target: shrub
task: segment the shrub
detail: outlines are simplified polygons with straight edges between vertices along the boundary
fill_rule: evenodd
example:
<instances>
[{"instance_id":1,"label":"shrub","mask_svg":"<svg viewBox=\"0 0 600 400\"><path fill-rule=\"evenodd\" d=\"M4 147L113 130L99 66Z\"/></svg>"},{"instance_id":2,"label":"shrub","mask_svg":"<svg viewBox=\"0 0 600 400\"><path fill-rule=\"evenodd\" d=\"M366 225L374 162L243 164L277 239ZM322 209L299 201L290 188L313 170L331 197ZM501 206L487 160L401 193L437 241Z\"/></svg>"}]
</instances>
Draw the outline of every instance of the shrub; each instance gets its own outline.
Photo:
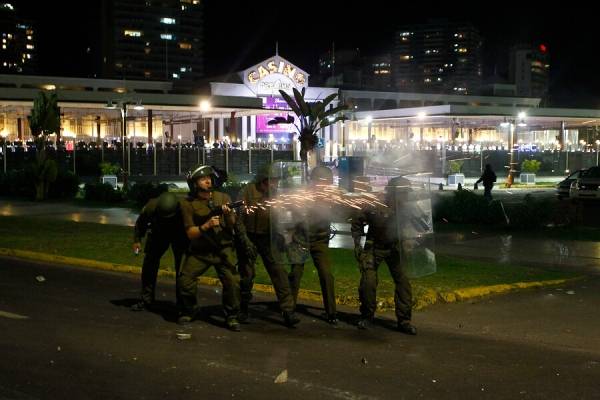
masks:
<instances>
[{"instance_id":1,"label":"shrub","mask_svg":"<svg viewBox=\"0 0 600 400\"><path fill-rule=\"evenodd\" d=\"M128 199L134 201L136 205L141 208L152 198L159 196L161 193L169 191L168 185L164 183L160 184L156 184L149 182L144 183L137 183L132 186L127 193Z\"/></svg>"},{"instance_id":2,"label":"shrub","mask_svg":"<svg viewBox=\"0 0 600 400\"><path fill-rule=\"evenodd\" d=\"M444 219L449 222L454 223L481 224L500 224L505 222L504 214L501 206L499 202L489 202L482 196L474 193L468 190L460 190L454 192L452 197L441 198L434 208L434 219L438 221Z\"/></svg>"},{"instance_id":3,"label":"shrub","mask_svg":"<svg viewBox=\"0 0 600 400\"><path fill-rule=\"evenodd\" d=\"M524 198L523 202L507 207L506 211L510 220L510 226L519 229L529 229L542 227L552 222L556 211L556 203L546 199L540 200L536 200L528 193Z\"/></svg>"},{"instance_id":4,"label":"shrub","mask_svg":"<svg viewBox=\"0 0 600 400\"><path fill-rule=\"evenodd\" d=\"M52 183L49 189L48 196L51 198L73 198L78 193L79 189L79 184L80 182L79 177L70 171L65 171L63 170L58 172L56 181Z\"/></svg>"},{"instance_id":5,"label":"shrub","mask_svg":"<svg viewBox=\"0 0 600 400\"><path fill-rule=\"evenodd\" d=\"M461 173L463 168L464 160L453 160L449 161L448 166L450 173L455 174Z\"/></svg>"},{"instance_id":6,"label":"shrub","mask_svg":"<svg viewBox=\"0 0 600 400\"><path fill-rule=\"evenodd\" d=\"M109 162L101 162L99 165L101 173L101 175L114 175L118 174L121 168L119 164L112 164Z\"/></svg>"},{"instance_id":7,"label":"shrub","mask_svg":"<svg viewBox=\"0 0 600 400\"><path fill-rule=\"evenodd\" d=\"M0 195L5 196L9 196L33 198L35 195L35 188L33 184L32 178L23 168L18 170L10 170L5 174L0 172Z\"/></svg>"},{"instance_id":8,"label":"shrub","mask_svg":"<svg viewBox=\"0 0 600 400\"><path fill-rule=\"evenodd\" d=\"M521 165L521 171L525 173L532 173L534 174L538 172L541 166L541 161L536 160L532 159L527 159L529 160L524 160Z\"/></svg>"},{"instance_id":9,"label":"shrub","mask_svg":"<svg viewBox=\"0 0 600 400\"><path fill-rule=\"evenodd\" d=\"M84 199L88 201L95 201L109 203L115 203L123 201L123 197L121 191L114 189L111 184L105 183L97 183L93 184L86 184L84 188Z\"/></svg>"}]
</instances>

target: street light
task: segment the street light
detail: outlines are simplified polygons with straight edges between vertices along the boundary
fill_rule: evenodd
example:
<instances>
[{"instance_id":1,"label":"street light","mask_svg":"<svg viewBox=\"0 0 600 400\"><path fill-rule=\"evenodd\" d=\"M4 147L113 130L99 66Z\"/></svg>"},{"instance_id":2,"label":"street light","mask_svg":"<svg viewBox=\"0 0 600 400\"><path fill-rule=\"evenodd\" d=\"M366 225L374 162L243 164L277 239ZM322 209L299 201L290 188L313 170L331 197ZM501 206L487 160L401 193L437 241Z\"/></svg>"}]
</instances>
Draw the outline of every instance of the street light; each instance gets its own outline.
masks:
<instances>
[{"instance_id":1,"label":"street light","mask_svg":"<svg viewBox=\"0 0 600 400\"><path fill-rule=\"evenodd\" d=\"M125 146L127 139L127 106L133 104L134 106L134 110L144 110L141 99L127 98L123 97L125 98L113 99L108 100L106 107L108 109L116 109L118 106L121 112L122 126L121 134L122 150L122 165L124 169L126 159L125 152ZM128 156L128 162L127 171L130 175L130 161Z\"/></svg>"},{"instance_id":2,"label":"street light","mask_svg":"<svg viewBox=\"0 0 600 400\"><path fill-rule=\"evenodd\" d=\"M181 175L181 135L178 135L178 175Z\"/></svg>"}]
</instances>

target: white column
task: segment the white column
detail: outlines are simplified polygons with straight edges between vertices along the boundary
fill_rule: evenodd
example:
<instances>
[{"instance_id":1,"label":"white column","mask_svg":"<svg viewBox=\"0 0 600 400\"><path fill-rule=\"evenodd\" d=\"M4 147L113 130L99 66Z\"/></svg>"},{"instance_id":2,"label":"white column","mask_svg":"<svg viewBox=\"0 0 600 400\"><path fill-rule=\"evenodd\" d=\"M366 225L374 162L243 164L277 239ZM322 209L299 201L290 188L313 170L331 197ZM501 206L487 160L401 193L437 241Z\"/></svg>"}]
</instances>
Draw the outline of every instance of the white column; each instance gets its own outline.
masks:
<instances>
[{"instance_id":1,"label":"white column","mask_svg":"<svg viewBox=\"0 0 600 400\"><path fill-rule=\"evenodd\" d=\"M215 123L214 118L211 118L209 121L209 143L207 143L207 147L212 148L212 145L215 141Z\"/></svg>"},{"instance_id":2,"label":"white column","mask_svg":"<svg viewBox=\"0 0 600 400\"><path fill-rule=\"evenodd\" d=\"M257 116L254 115L250 116L250 134L251 140L252 142L256 142L256 117Z\"/></svg>"},{"instance_id":3,"label":"white column","mask_svg":"<svg viewBox=\"0 0 600 400\"><path fill-rule=\"evenodd\" d=\"M218 140L223 140L224 136L224 130L225 132L224 125L224 118L219 118L218 121Z\"/></svg>"},{"instance_id":4,"label":"white column","mask_svg":"<svg viewBox=\"0 0 600 400\"><path fill-rule=\"evenodd\" d=\"M243 116L242 118L241 116L241 142L242 150L246 150L247 148L247 140L248 122L248 118L247 116Z\"/></svg>"}]
</instances>

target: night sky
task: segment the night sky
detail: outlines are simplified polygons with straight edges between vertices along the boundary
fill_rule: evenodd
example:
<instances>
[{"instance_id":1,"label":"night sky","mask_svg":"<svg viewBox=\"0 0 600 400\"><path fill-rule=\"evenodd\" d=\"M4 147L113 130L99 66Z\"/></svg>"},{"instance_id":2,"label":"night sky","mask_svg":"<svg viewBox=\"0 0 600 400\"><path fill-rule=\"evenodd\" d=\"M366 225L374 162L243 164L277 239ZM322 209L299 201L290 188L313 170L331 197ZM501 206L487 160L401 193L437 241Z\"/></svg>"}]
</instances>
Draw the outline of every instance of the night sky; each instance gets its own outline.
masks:
<instances>
[{"instance_id":1,"label":"night sky","mask_svg":"<svg viewBox=\"0 0 600 400\"><path fill-rule=\"evenodd\" d=\"M596 59L600 51L594 13L580 8L570 10L563 4L554 6L549 3L525 9L525 2L485 3L460 7L437 6L425 1L421 7L402 2L372 0L360 3L345 1L308 0L295 2L205 0L205 67L208 77L243 69L274 54L276 40L281 55L311 73L315 73L318 55L330 49L333 41L337 49L359 48L363 54L377 53L392 46L396 29L404 24L420 23L432 18L469 21L479 28L484 39L484 74L489 77L495 70L501 75L506 74L508 58L507 47L516 41L529 41L547 44L551 55L551 94L550 105L575 107L600 108L600 81ZM55 75L85 76L93 63L92 56L86 52L88 47L93 51L99 28L97 0L78 2L61 1L47 2L21 0L13 2L34 17L43 16L39 39L41 73Z\"/></svg>"}]
</instances>

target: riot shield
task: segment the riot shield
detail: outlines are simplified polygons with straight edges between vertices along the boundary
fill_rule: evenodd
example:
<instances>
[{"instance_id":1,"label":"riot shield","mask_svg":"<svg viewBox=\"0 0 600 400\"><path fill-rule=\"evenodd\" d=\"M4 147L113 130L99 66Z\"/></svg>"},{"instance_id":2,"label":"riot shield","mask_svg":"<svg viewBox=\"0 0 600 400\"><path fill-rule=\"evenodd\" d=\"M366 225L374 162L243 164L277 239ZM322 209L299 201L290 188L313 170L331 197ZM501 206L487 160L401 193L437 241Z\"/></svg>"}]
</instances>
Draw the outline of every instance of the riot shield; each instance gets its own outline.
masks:
<instances>
[{"instance_id":1,"label":"riot shield","mask_svg":"<svg viewBox=\"0 0 600 400\"><path fill-rule=\"evenodd\" d=\"M430 190L423 185L411 182L410 187L396 188L395 205L396 225L406 273L409 278L416 278L436 273L436 260L434 250L434 234Z\"/></svg>"},{"instance_id":2,"label":"riot shield","mask_svg":"<svg viewBox=\"0 0 600 400\"><path fill-rule=\"evenodd\" d=\"M292 161L278 161L271 164L269 178L272 188L276 187L269 203L271 244L272 256L277 264L302 264L309 258L308 231L307 221L309 210L305 193L306 185L306 171L302 162Z\"/></svg>"}]
</instances>

